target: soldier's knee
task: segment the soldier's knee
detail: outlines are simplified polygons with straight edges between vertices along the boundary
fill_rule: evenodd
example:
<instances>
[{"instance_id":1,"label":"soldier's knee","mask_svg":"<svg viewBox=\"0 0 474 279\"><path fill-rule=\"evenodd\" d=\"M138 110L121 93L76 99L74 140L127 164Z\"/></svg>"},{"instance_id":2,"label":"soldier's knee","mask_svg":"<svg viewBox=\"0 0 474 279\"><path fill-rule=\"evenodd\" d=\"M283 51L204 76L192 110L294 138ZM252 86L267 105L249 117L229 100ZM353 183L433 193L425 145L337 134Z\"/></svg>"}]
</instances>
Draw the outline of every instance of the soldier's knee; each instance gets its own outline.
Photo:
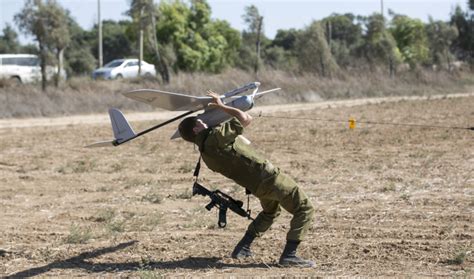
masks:
<instances>
[{"instance_id":1,"label":"soldier's knee","mask_svg":"<svg viewBox=\"0 0 474 279\"><path fill-rule=\"evenodd\" d=\"M276 210L272 212L268 212L262 211L261 214L266 218L270 219L274 219L281 215L281 210L282 209L278 208Z\"/></svg>"},{"instance_id":2,"label":"soldier's knee","mask_svg":"<svg viewBox=\"0 0 474 279\"><path fill-rule=\"evenodd\" d=\"M305 219L308 219L314 215L314 208L309 199L303 191L296 186L291 193L283 200L281 204L283 208L293 215L306 216Z\"/></svg>"},{"instance_id":3,"label":"soldier's knee","mask_svg":"<svg viewBox=\"0 0 474 279\"><path fill-rule=\"evenodd\" d=\"M305 209L304 210L308 216L308 217L311 221L313 219L315 214L315 210L313 205L309 199L308 197L306 200L305 207L304 205Z\"/></svg>"},{"instance_id":4,"label":"soldier's knee","mask_svg":"<svg viewBox=\"0 0 474 279\"><path fill-rule=\"evenodd\" d=\"M297 204L298 210L296 210L302 213L308 217L305 219L311 220L313 219L315 212L314 206L313 205L309 198L310 197L305 196L307 195L299 189L298 190L298 206Z\"/></svg>"}]
</instances>

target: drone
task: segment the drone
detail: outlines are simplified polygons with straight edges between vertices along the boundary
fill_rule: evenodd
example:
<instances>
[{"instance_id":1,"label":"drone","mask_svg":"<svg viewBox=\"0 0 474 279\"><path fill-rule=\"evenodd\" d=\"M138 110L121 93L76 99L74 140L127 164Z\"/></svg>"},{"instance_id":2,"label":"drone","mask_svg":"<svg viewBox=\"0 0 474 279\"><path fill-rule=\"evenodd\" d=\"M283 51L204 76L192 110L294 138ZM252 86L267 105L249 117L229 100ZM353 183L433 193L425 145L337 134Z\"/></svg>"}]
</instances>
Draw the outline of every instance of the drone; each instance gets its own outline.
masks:
<instances>
[{"instance_id":1,"label":"drone","mask_svg":"<svg viewBox=\"0 0 474 279\"><path fill-rule=\"evenodd\" d=\"M134 131L122 112L115 108L108 109L114 136L113 140L97 142L86 146L90 148L97 147L118 146L171 123L184 117L203 110L203 112L195 116L200 119L210 127L216 126L232 118L232 116L214 107L208 106L214 99L208 96L196 96L151 89L139 89L123 93L123 95L134 100L148 104L155 107L171 111L185 111L185 112L154 126L137 133ZM227 105L239 109L243 111L247 111L253 108L255 100L267 94L282 89L276 88L260 92L258 92L260 84L259 82L253 82L220 95L221 100ZM177 129L171 137L172 140L181 137ZM252 94L243 95L239 95L252 89Z\"/></svg>"}]
</instances>

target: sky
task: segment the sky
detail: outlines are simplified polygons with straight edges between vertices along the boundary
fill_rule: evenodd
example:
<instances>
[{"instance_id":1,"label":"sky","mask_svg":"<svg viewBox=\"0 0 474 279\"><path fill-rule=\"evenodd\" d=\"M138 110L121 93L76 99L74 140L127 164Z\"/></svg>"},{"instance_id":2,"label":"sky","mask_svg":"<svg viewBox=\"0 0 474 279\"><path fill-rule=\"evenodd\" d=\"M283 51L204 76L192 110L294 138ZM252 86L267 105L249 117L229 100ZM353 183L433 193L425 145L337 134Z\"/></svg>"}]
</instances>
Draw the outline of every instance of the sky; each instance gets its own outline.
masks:
<instances>
[{"instance_id":1,"label":"sky","mask_svg":"<svg viewBox=\"0 0 474 279\"><path fill-rule=\"evenodd\" d=\"M245 7L254 4L264 18L264 32L267 37L273 39L278 29L303 28L315 20L321 19L333 13L352 13L356 15L369 15L375 12L381 12L381 0L278 0L208 0L212 10L212 18L228 21L232 27L238 30L246 29L242 17ZM387 16L389 8L398 14L404 14L414 18L418 18L427 23L429 15L438 20L448 20L456 5L460 5L465 11L468 0L383 0L384 12ZM69 10L72 16L82 28L89 30L97 21L97 0L56 0L60 5ZM18 31L13 18L23 8L25 0L0 0L0 31L8 24ZM108 19L118 20L129 18L123 14L128 9L130 0L101 0L101 16L103 20ZM33 42L31 38L20 34L19 38L21 43Z\"/></svg>"}]
</instances>

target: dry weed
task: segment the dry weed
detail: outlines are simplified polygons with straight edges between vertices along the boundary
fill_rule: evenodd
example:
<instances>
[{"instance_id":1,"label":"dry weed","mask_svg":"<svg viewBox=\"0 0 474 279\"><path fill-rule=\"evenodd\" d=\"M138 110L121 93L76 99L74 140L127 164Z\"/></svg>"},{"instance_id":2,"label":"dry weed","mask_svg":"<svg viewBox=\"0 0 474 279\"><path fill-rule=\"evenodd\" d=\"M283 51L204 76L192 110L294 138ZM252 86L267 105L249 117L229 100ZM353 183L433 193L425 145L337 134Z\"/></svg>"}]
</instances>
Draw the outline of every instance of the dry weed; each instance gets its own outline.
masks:
<instances>
[{"instance_id":1,"label":"dry weed","mask_svg":"<svg viewBox=\"0 0 474 279\"><path fill-rule=\"evenodd\" d=\"M70 244L84 244L88 242L92 237L92 233L90 228L81 226L76 224L72 224L70 228L70 230L69 234L64 240L65 243Z\"/></svg>"},{"instance_id":2,"label":"dry weed","mask_svg":"<svg viewBox=\"0 0 474 279\"><path fill-rule=\"evenodd\" d=\"M150 106L125 98L121 93L135 89L146 88L177 92L193 95L203 95L207 89L212 89L217 92L225 92L247 83L254 81L255 77L250 73L234 69L230 69L220 74L192 73L194 74L181 73L172 77L171 84L163 85L152 79L115 80L111 81L95 81L87 77L73 77L59 87L49 87L46 92L42 92L39 84L29 84L18 86L0 86L0 118L69 115L99 113L105 113L109 108L114 107L127 111L150 111L154 109ZM394 79L389 78L387 74L378 70L374 72L355 71L340 77L331 79L309 74L297 74L272 70L268 70L260 72L259 79L263 90L278 87L283 88L270 98L266 97L259 100L259 104L277 104L286 103L309 102L332 99L390 96L444 94L448 92L471 92L474 86L474 80L471 73L465 72L455 75L444 72L422 71L401 73Z\"/></svg>"}]
</instances>

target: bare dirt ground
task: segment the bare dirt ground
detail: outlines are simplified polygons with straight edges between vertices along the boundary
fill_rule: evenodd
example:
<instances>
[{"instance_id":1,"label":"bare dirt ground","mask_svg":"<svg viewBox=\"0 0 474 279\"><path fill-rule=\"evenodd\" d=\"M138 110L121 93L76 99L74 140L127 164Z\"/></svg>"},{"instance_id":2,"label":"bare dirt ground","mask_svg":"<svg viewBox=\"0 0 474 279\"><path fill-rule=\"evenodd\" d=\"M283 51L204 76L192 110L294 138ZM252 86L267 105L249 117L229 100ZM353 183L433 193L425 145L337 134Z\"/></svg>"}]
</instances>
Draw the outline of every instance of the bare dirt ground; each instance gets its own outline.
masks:
<instances>
[{"instance_id":1,"label":"bare dirt ground","mask_svg":"<svg viewBox=\"0 0 474 279\"><path fill-rule=\"evenodd\" d=\"M182 276L189 277L206 277L257 276L261 277L324 276L469 277L473 277L474 145L474 131L464 130L367 124L359 123L353 131L343 121L353 116L358 122L371 121L469 127L474 123L474 96L470 94L457 98L379 101L371 104L348 106L332 103L315 106L266 108L263 115L273 115L342 121L316 121L257 117L244 135L276 165L295 178L310 197L316 208L315 222L300 250L300 255L317 261L316 269L279 268L276 263L282 250L291 215L283 213L268 233L254 244L254 259L236 260L229 258L229 254L244 232L249 222L232 213L228 213L228 226L224 229L216 228L217 214L203 209L209 200L203 197L191 197L192 173L199 153L188 143L167 140L177 125L171 125L119 147L100 149L84 149L87 144L112 137L107 118L77 121L71 119L38 121L12 120L3 123L0 134L0 276L85 277L121 277L152 278ZM211 188L218 188L244 201L244 189L204 167L201 173L202 183ZM136 130L147 128L158 121L131 121ZM260 210L257 200L252 197L251 204L254 214ZM44 123L58 120L60 124Z\"/></svg>"}]
</instances>

